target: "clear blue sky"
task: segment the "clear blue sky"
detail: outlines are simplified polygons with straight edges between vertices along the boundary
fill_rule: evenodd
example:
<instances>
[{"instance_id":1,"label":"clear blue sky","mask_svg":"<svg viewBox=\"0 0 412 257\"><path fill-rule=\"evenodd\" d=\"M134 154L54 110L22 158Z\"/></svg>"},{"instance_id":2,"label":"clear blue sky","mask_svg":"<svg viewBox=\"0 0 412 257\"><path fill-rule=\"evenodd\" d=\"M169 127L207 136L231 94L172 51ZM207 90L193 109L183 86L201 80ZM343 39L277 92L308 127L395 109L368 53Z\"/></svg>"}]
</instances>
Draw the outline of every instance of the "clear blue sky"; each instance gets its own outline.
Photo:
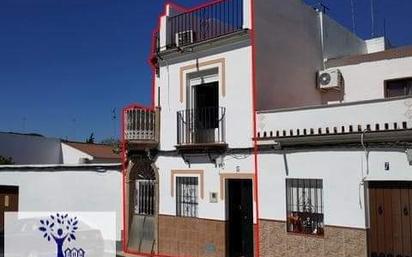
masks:
<instances>
[{"instance_id":1,"label":"clear blue sky","mask_svg":"<svg viewBox=\"0 0 412 257\"><path fill-rule=\"evenodd\" d=\"M97 139L112 137L114 133L112 118L112 109L120 110L123 105L135 102L146 104L150 102L151 76L149 67L146 62L151 44L151 34L163 5L163 0L0 0L0 108L2 116L0 120L0 131L29 132L41 133L47 136L84 140L93 131ZM375 0L376 35L383 35L383 20L386 19L387 34L395 46L412 44L412 0ZM371 33L369 0L353 0L355 4L356 32L363 38L368 38ZM352 25L350 0L323 0L330 9L329 15L351 29ZM195 0L176 0L179 4L190 7L205 1ZM304 0L311 5L318 0ZM119 116L117 114L116 129L118 130Z\"/></svg>"}]
</instances>

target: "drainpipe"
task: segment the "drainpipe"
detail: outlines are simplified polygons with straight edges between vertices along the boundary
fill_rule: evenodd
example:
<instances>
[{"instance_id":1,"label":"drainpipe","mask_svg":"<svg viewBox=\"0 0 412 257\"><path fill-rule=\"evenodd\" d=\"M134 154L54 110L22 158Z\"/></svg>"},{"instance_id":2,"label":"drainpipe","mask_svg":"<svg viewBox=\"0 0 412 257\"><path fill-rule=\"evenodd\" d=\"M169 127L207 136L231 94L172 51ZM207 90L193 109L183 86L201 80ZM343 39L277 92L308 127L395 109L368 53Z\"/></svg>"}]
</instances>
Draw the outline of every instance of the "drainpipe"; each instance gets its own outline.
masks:
<instances>
[{"instance_id":1,"label":"drainpipe","mask_svg":"<svg viewBox=\"0 0 412 257\"><path fill-rule=\"evenodd\" d=\"M368 131L370 130L366 129L362 131L361 138L360 142L362 147L364 151L366 163L366 175L364 175L363 170L363 164L361 168L362 174L362 178L359 185L359 205L361 209L362 207L362 196L361 198L362 187L364 187L365 183L365 179L369 174L369 152L365 144L365 138L366 132L370 132Z\"/></svg>"},{"instance_id":2,"label":"drainpipe","mask_svg":"<svg viewBox=\"0 0 412 257\"><path fill-rule=\"evenodd\" d=\"M322 64L322 69L324 70L326 69L325 64L324 51L325 53L324 35L324 16L323 18L324 13L320 10L318 10L319 21L320 29L320 42L321 46Z\"/></svg>"}]
</instances>

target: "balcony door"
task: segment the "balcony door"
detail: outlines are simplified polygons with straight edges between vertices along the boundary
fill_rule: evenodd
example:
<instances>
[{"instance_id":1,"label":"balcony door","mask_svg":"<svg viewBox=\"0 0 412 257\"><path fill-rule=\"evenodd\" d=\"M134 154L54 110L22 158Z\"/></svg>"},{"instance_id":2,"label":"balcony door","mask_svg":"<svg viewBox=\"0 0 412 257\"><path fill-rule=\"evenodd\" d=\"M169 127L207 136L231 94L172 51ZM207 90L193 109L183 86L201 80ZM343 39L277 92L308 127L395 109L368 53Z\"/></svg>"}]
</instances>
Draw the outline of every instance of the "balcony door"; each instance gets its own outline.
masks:
<instances>
[{"instance_id":1,"label":"balcony door","mask_svg":"<svg viewBox=\"0 0 412 257\"><path fill-rule=\"evenodd\" d=\"M219 125L219 82L210 82L192 86L192 94L193 98L192 102L193 122L193 138L195 143L215 143L215 138L216 130Z\"/></svg>"}]
</instances>

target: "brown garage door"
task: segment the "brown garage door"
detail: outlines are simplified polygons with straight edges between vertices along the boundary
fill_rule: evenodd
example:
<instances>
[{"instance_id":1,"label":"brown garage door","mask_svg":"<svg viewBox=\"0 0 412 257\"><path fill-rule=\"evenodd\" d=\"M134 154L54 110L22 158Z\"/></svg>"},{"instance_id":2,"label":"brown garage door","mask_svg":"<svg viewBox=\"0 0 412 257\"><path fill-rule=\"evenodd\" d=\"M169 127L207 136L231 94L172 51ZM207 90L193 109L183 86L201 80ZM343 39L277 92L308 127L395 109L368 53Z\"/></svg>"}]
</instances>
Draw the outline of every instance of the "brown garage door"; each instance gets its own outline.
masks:
<instances>
[{"instance_id":1,"label":"brown garage door","mask_svg":"<svg viewBox=\"0 0 412 257\"><path fill-rule=\"evenodd\" d=\"M18 211L18 187L16 186L1 186L0 184L0 231L3 230L4 224L4 213L10 211Z\"/></svg>"},{"instance_id":2,"label":"brown garage door","mask_svg":"<svg viewBox=\"0 0 412 257\"><path fill-rule=\"evenodd\" d=\"M369 257L411 257L412 255L412 203L412 182L369 182L370 228L368 232L368 237Z\"/></svg>"}]
</instances>

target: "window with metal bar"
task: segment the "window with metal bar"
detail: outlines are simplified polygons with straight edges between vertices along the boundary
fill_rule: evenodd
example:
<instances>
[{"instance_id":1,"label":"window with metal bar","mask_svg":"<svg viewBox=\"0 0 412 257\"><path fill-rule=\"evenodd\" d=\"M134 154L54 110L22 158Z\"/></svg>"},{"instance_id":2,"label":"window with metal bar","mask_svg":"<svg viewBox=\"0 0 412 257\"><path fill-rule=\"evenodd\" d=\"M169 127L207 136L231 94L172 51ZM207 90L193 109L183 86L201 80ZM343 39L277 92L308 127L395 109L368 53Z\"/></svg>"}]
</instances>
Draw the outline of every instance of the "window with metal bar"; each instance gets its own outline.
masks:
<instances>
[{"instance_id":1,"label":"window with metal bar","mask_svg":"<svg viewBox=\"0 0 412 257\"><path fill-rule=\"evenodd\" d=\"M287 232L317 235L323 235L324 233L323 195L323 181L320 179L286 179L286 192L287 214Z\"/></svg>"},{"instance_id":2,"label":"window with metal bar","mask_svg":"<svg viewBox=\"0 0 412 257\"><path fill-rule=\"evenodd\" d=\"M198 213L198 177L176 177L176 215L186 217L197 217Z\"/></svg>"},{"instance_id":3,"label":"window with metal bar","mask_svg":"<svg viewBox=\"0 0 412 257\"><path fill-rule=\"evenodd\" d=\"M153 180L136 180L135 207L135 214L142 215L154 215L154 210L155 206L154 202L155 198L155 181Z\"/></svg>"}]
</instances>

